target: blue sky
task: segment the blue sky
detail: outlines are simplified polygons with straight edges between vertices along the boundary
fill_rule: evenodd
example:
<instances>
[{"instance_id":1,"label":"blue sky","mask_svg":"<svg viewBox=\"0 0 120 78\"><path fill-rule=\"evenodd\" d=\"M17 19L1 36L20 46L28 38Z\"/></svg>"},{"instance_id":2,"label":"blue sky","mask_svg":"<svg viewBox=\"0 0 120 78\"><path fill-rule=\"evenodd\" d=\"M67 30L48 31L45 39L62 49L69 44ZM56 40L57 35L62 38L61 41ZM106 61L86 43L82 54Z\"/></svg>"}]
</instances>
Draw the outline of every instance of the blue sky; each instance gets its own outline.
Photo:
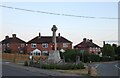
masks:
<instances>
[{"instance_id":1,"label":"blue sky","mask_svg":"<svg viewBox=\"0 0 120 78\"><path fill-rule=\"evenodd\" d=\"M0 9L2 18L0 19L1 23L1 27L0 27L2 31L2 35L0 36L0 40L3 40L6 35L12 36L11 35L14 33L16 33L18 37L26 41L28 41L38 35L39 32L41 32L41 35L48 36L52 35L51 29L52 25L56 25L58 28L57 34L61 32L61 36L63 36L67 38L69 40L73 42L73 45L77 44L81 42L83 38L93 39L93 43L94 42L99 45L102 46L103 41L119 40L118 39L118 20L116 19L99 19L100 16L101 17L111 17L118 18L118 3L116 2L9 2L6 3L2 3L2 5L4 5L12 7L27 9L41 11L58 13L63 14L67 14L83 16L89 16L98 17L98 18L92 19L94 18L82 18L78 17L60 16L47 14L31 12L24 11L6 8L0 7L1 11Z\"/></svg>"}]
</instances>

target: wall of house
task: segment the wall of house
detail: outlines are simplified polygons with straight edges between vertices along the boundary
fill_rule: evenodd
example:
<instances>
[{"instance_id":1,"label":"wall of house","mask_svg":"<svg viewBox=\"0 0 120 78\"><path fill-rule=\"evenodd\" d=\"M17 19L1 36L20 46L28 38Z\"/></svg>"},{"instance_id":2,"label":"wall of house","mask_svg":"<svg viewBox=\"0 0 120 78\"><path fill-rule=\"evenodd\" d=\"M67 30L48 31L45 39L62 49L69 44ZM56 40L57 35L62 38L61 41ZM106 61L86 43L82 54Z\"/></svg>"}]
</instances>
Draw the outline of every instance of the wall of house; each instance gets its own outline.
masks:
<instances>
[{"instance_id":1,"label":"wall of house","mask_svg":"<svg viewBox=\"0 0 120 78\"><path fill-rule=\"evenodd\" d=\"M98 47L90 47L89 49L89 53L95 53L95 54L101 51L102 50Z\"/></svg>"},{"instance_id":2,"label":"wall of house","mask_svg":"<svg viewBox=\"0 0 120 78\"><path fill-rule=\"evenodd\" d=\"M95 54L101 51L99 47L95 47L85 48L80 47L82 48L76 48L74 49L84 50L90 53L95 53Z\"/></svg>"},{"instance_id":3,"label":"wall of house","mask_svg":"<svg viewBox=\"0 0 120 78\"><path fill-rule=\"evenodd\" d=\"M21 48L21 43L9 43L9 46L6 46L6 44L3 44L2 47L3 52L6 48L6 47L12 50L10 51L13 53L19 53L21 51L26 52L26 43L23 48L22 46Z\"/></svg>"},{"instance_id":4,"label":"wall of house","mask_svg":"<svg viewBox=\"0 0 120 78\"><path fill-rule=\"evenodd\" d=\"M42 44L36 44L36 48L32 48L31 44L27 44L27 51L28 53L36 49L39 49L41 51L48 51L52 50L52 43L49 43L48 46L48 48L44 48L43 49Z\"/></svg>"},{"instance_id":5,"label":"wall of house","mask_svg":"<svg viewBox=\"0 0 120 78\"><path fill-rule=\"evenodd\" d=\"M28 53L36 49L39 49L41 51L48 51L49 52L54 49L52 48L54 47L52 43L49 43L48 46L48 48L44 48L43 49L42 44L36 44L36 48L32 48L31 45L32 44L27 44L27 51ZM68 49L72 49L72 43L70 43L69 42L68 47L63 47L63 43L57 43L57 49L62 49L67 50Z\"/></svg>"},{"instance_id":6,"label":"wall of house","mask_svg":"<svg viewBox=\"0 0 120 78\"><path fill-rule=\"evenodd\" d=\"M58 43L57 46L58 49L62 49L67 50L68 49L72 49L72 43L65 43L66 44L69 46L65 47L63 45L64 43Z\"/></svg>"}]
</instances>

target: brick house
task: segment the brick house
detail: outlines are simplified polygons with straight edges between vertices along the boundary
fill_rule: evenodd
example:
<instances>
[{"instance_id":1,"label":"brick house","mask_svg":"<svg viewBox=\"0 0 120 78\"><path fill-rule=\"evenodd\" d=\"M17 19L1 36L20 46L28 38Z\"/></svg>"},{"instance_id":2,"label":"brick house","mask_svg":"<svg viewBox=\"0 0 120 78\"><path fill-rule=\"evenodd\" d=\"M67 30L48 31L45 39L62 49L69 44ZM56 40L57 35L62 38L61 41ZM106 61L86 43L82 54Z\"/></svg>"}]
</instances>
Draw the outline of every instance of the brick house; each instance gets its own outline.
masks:
<instances>
[{"instance_id":1,"label":"brick house","mask_svg":"<svg viewBox=\"0 0 120 78\"><path fill-rule=\"evenodd\" d=\"M74 46L74 49L77 49L86 51L90 53L92 53L99 54L97 53L101 52L101 47L94 43L93 42L90 38L90 40L85 38L84 38L82 42Z\"/></svg>"},{"instance_id":2,"label":"brick house","mask_svg":"<svg viewBox=\"0 0 120 78\"><path fill-rule=\"evenodd\" d=\"M16 38L16 34L12 34L12 37L6 36L4 40L2 40L2 50L3 52L14 53L25 53L26 51L26 42L17 37Z\"/></svg>"},{"instance_id":3,"label":"brick house","mask_svg":"<svg viewBox=\"0 0 120 78\"><path fill-rule=\"evenodd\" d=\"M32 50L39 49L42 53L43 56L46 52L47 54L52 50L53 50L54 45L52 41L52 36L41 36L40 32L39 35L40 36L37 36L31 40L27 42L27 51L28 53L34 51ZM60 33L59 32L59 36L56 37L57 46L57 50L61 50L62 49L67 50L68 49L72 49L72 42L61 36L60 37Z\"/></svg>"}]
</instances>

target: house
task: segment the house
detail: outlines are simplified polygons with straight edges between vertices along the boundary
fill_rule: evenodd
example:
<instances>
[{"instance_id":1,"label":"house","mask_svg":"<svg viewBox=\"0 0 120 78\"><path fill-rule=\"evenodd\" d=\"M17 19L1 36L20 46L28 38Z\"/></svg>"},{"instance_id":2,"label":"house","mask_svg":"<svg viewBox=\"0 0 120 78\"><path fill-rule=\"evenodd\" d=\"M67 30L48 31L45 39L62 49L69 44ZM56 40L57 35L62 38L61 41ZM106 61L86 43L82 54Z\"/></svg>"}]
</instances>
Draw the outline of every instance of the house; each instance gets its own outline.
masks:
<instances>
[{"instance_id":1,"label":"house","mask_svg":"<svg viewBox=\"0 0 120 78\"><path fill-rule=\"evenodd\" d=\"M101 47L94 43L93 42L91 38L90 40L88 39L84 38L82 42L74 46L74 49L78 49L84 51L86 51L90 53L94 53L97 54L101 52Z\"/></svg>"},{"instance_id":2,"label":"house","mask_svg":"<svg viewBox=\"0 0 120 78\"><path fill-rule=\"evenodd\" d=\"M26 51L26 42L17 37L16 38L16 34L12 34L12 37L6 36L4 40L2 40L2 50L3 52L12 53L25 53Z\"/></svg>"},{"instance_id":3,"label":"house","mask_svg":"<svg viewBox=\"0 0 120 78\"><path fill-rule=\"evenodd\" d=\"M54 38L51 36L41 36L40 32L39 35L34 38L31 40L27 42L27 51L28 53L31 52L36 49L40 50L42 53L42 55L48 54L50 51L54 49L54 45L52 39ZM60 37L60 32L59 34L56 38L57 46L57 50L59 50L64 49L62 50L72 49L72 42L61 36Z\"/></svg>"}]
</instances>

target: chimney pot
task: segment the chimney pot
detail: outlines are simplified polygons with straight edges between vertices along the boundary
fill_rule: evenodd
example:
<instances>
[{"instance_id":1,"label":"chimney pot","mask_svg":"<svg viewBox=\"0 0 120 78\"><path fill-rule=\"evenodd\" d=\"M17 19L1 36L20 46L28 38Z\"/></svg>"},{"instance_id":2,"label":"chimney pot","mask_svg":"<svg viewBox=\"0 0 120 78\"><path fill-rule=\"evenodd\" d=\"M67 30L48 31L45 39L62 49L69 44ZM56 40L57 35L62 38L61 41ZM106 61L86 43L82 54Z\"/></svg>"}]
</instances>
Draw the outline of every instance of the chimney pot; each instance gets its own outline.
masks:
<instances>
[{"instance_id":1,"label":"chimney pot","mask_svg":"<svg viewBox=\"0 0 120 78\"><path fill-rule=\"evenodd\" d=\"M17 37L16 36L16 34L12 34L13 38Z\"/></svg>"},{"instance_id":2,"label":"chimney pot","mask_svg":"<svg viewBox=\"0 0 120 78\"><path fill-rule=\"evenodd\" d=\"M86 41L86 38L83 38L83 41Z\"/></svg>"},{"instance_id":3,"label":"chimney pot","mask_svg":"<svg viewBox=\"0 0 120 78\"><path fill-rule=\"evenodd\" d=\"M90 39L90 43L91 42L94 40Z\"/></svg>"},{"instance_id":4,"label":"chimney pot","mask_svg":"<svg viewBox=\"0 0 120 78\"><path fill-rule=\"evenodd\" d=\"M39 36L40 38L41 34L39 31Z\"/></svg>"},{"instance_id":5,"label":"chimney pot","mask_svg":"<svg viewBox=\"0 0 120 78\"><path fill-rule=\"evenodd\" d=\"M40 38L41 37L41 33L39 31L39 35L38 38Z\"/></svg>"},{"instance_id":6,"label":"chimney pot","mask_svg":"<svg viewBox=\"0 0 120 78\"><path fill-rule=\"evenodd\" d=\"M58 34L59 38L61 36L59 32Z\"/></svg>"},{"instance_id":7,"label":"chimney pot","mask_svg":"<svg viewBox=\"0 0 120 78\"><path fill-rule=\"evenodd\" d=\"M6 36L5 39L8 39L9 37L10 36Z\"/></svg>"}]
</instances>

